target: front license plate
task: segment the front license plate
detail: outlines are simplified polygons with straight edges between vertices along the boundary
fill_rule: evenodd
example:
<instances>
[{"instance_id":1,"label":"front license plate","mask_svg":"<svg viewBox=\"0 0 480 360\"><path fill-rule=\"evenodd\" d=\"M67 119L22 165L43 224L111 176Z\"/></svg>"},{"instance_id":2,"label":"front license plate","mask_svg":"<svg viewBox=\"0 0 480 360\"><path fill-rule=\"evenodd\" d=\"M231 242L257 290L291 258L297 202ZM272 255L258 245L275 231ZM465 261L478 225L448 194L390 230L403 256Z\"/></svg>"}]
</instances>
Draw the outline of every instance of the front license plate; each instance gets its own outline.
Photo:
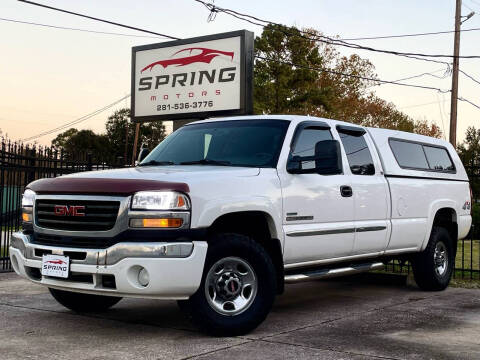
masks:
<instances>
[{"instance_id":1,"label":"front license plate","mask_svg":"<svg viewBox=\"0 0 480 360\"><path fill-rule=\"evenodd\" d=\"M42 265L41 274L45 276L57 277L64 278L68 278L69 272L69 257L57 255L44 255L42 258Z\"/></svg>"}]
</instances>

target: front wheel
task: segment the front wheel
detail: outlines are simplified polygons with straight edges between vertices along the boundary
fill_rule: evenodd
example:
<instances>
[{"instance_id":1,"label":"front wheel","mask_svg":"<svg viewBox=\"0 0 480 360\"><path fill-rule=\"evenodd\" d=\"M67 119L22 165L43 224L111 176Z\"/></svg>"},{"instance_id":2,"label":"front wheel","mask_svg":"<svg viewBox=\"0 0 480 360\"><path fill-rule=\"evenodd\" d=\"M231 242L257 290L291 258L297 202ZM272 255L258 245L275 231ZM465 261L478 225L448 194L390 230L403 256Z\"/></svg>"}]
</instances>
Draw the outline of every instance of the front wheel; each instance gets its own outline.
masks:
<instances>
[{"instance_id":1,"label":"front wheel","mask_svg":"<svg viewBox=\"0 0 480 360\"><path fill-rule=\"evenodd\" d=\"M197 291L182 308L188 310L194 323L208 333L219 336L233 336L245 334L257 327L266 317L272 306L276 292L276 276L275 268L269 255L261 245L246 236L235 234L222 234L216 236L209 247L201 285Z\"/></svg>"},{"instance_id":2,"label":"front wheel","mask_svg":"<svg viewBox=\"0 0 480 360\"><path fill-rule=\"evenodd\" d=\"M122 298L118 297L105 296L88 294L71 292L49 288L50 293L55 299L58 302L65 307L76 312L101 312L106 310L118 303Z\"/></svg>"},{"instance_id":3,"label":"front wheel","mask_svg":"<svg viewBox=\"0 0 480 360\"><path fill-rule=\"evenodd\" d=\"M454 243L449 233L445 228L439 227L433 227L428 245L424 251L416 255L412 261L413 272L416 283L422 290L433 291L437 291L444 290L449 284L455 265L455 258Z\"/></svg>"}]
</instances>

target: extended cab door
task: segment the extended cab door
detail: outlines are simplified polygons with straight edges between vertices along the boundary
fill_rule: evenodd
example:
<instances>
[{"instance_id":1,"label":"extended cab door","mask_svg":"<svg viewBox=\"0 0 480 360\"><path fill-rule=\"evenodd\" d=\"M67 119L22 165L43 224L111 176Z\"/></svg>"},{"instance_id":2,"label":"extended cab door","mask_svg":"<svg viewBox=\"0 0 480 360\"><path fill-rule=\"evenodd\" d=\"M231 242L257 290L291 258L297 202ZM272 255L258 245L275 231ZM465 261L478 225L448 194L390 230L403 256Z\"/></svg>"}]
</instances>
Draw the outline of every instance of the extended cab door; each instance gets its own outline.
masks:
<instances>
[{"instance_id":1,"label":"extended cab door","mask_svg":"<svg viewBox=\"0 0 480 360\"><path fill-rule=\"evenodd\" d=\"M285 264L296 264L310 261L348 256L352 253L354 241L354 202L351 193L350 175L320 175L316 173L302 174L294 174L287 172L285 161L279 163L278 171L282 187L283 201L283 226L285 234L284 256ZM334 139L330 127L326 122L318 121L306 121L298 124L291 141L289 152L289 157L298 156L313 156L316 142ZM303 161L302 169L315 167L315 161Z\"/></svg>"},{"instance_id":2,"label":"extended cab door","mask_svg":"<svg viewBox=\"0 0 480 360\"><path fill-rule=\"evenodd\" d=\"M352 189L354 203L355 235L353 255L370 254L382 252L386 249L390 232L389 209L390 204L388 184L384 176L379 158L374 146L373 142L363 128L344 125L337 125L337 130L346 154L348 163L345 167L345 171L351 173Z\"/></svg>"}]
</instances>

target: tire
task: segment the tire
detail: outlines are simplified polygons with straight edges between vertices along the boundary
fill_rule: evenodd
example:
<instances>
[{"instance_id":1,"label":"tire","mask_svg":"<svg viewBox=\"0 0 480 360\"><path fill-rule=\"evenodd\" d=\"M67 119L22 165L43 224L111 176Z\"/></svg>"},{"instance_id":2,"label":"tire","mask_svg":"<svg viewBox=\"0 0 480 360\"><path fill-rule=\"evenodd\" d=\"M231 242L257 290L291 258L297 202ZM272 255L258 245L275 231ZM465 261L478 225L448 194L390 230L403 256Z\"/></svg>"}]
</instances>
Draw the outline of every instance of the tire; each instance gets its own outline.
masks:
<instances>
[{"instance_id":1,"label":"tire","mask_svg":"<svg viewBox=\"0 0 480 360\"><path fill-rule=\"evenodd\" d=\"M455 255L454 242L446 228L433 226L428 245L424 251L416 255L412 261L412 266L415 280L417 284L422 290L431 291L439 291L443 290L448 286L454 269L455 259Z\"/></svg>"},{"instance_id":2,"label":"tire","mask_svg":"<svg viewBox=\"0 0 480 360\"><path fill-rule=\"evenodd\" d=\"M234 234L220 234L210 241L200 287L186 302L179 302L180 308L189 313L191 320L203 331L214 336L234 336L246 334L255 328L264 321L272 306L277 292L276 271L269 255L262 246L250 238L242 235Z\"/></svg>"},{"instance_id":3,"label":"tire","mask_svg":"<svg viewBox=\"0 0 480 360\"><path fill-rule=\"evenodd\" d=\"M50 293L55 299L59 303L65 307L76 312L100 312L105 311L119 302L123 298L117 297L105 296L71 292L49 288Z\"/></svg>"}]
</instances>

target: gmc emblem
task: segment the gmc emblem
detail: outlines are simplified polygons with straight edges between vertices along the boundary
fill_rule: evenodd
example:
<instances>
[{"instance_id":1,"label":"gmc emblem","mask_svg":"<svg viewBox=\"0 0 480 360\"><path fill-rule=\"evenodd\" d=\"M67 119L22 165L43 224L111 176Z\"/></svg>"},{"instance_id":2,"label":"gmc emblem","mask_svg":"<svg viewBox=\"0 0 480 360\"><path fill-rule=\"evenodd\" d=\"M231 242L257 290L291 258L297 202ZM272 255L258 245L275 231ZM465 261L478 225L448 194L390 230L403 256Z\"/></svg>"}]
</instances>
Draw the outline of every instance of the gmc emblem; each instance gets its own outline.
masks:
<instances>
[{"instance_id":1,"label":"gmc emblem","mask_svg":"<svg viewBox=\"0 0 480 360\"><path fill-rule=\"evenodd\" d=\"M54 212L55 216L85 216L84 209L85 211L85 206L75 206L59 205L55 205L54 208Z\"/></svg>"}]
</instances>

